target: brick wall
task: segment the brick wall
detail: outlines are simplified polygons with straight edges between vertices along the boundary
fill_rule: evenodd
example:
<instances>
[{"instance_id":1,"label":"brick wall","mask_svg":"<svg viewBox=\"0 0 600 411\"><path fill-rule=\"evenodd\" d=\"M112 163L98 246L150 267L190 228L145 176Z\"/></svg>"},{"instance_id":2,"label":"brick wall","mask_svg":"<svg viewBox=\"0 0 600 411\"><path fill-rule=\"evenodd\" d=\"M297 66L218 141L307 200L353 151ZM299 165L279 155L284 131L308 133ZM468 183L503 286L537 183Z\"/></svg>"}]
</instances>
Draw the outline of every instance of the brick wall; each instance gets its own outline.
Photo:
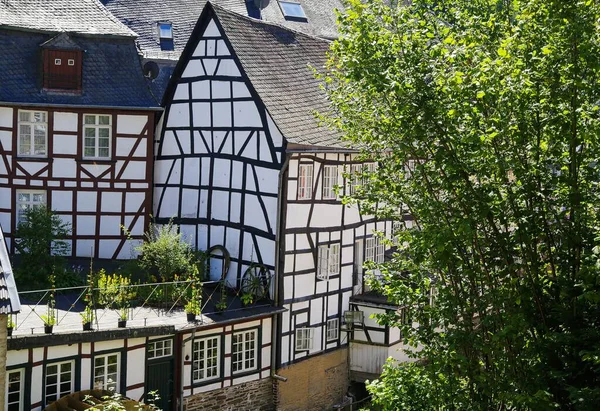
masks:
<instances>
[{"instance_id":1,"label":"brick wall","mask_svg":"<svg viewBox=\"0 0 600 411\"><path fill-rule=\"evenodd\" d=\"M4 409L5 402L6 372L7 341L7 325L8 315L0 315L0 410Z\"/></svg>"},{"instance_id":2,"label":"brick wall","mask_svg":"<svg viewBox=\"0 0 600 411\"><path fill-rule=\"evenodd\" d=\"M214 410L231 411L274 411L275 409L273 390L273 380L269 378L262 379L225 388L193 395L184 399L184 411Z\"/></svg>"},{"instance_id":3,"label":"brick wall","mask_svg":"<svg viewBox=\"0 0 600 411\"><path fill-rule=\"evenodd\" d=\"M349 385L347 357L348 352L346 347L329 353L316 356L277 370L278 375L288 378L287 382L277 382L277 410L284 411L301 411L328 410L334 405L342 402Z\"/></svg>"}]
</instances>

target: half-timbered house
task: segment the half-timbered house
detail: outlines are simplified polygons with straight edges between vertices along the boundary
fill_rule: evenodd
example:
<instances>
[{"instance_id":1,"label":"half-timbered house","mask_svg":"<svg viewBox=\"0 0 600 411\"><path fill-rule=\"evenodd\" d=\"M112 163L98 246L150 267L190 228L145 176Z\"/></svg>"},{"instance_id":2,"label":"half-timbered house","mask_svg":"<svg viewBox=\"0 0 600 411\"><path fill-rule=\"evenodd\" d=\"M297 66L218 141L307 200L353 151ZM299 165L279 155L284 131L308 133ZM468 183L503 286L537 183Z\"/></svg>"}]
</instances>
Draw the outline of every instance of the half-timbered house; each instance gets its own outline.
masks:
<instances>
[{"instance_id":1,"label":"half-timbered house","mask_svg":"<svg viewBox=\"0 0 600 411\"><path fill-rule=\"evenodd\" d=\"M159 124L155 150L154 215L159 223L175 222L199 250L223 244L231 254L230 271L225 279L231 287L243 287L245 273L255 264L260 264L274 274L272 288L276 303L287 310L277 318L277 336L273 352L279 375L289 381L278 384L278 405L281 409L329 406L343 399L348 383L347 336L341 327L352 295L361 292L363 284L362 263L367 260L382 261L385 248L376 233L390 233L391 223L363 215L357 207L342 205L341 195L363 183L357 180L345 181L345 172L357 172L377 166L359 161L356 151L347 148L335 133L319 125L313 111L327 111L327 100L310 68L322 69L329 45L327 40L240 15L209 3L204 9L174 72L164 97L165 112Z\"/></svg>"},{"instance_id":2,"label":"half-timbered house","mask_svg":"<svg viewBox=\"0 0 600 411\"><path fill-rule=\"evenodd\" d=\"M0 4L0 133L0 218L10 250L14 251L14 233L27 208L44 205L57 212L65 222L70 223L72 233L67 239L73 257L130 258L131 249L125 244L124 226L135 238L140 238L151 213L152 145L156 111L161 110L143 75L135 43L136 34L122 24L95 0L58 0L50 2L7 0Z\"/></svg>"}]
</instances>

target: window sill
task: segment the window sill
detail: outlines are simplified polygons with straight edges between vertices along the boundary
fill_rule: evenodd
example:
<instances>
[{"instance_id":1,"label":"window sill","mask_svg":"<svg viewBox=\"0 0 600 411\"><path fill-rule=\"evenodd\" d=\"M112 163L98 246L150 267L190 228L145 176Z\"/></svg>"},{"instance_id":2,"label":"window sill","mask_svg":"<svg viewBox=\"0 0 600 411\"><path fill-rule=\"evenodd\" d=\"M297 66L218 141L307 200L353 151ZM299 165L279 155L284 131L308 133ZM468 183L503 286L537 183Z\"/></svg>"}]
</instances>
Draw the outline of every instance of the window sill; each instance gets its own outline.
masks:
<instances>
[{"instance_id":1,"label":"window sill","mask_svg":"<svg viewBox=\"0 0 600 411\"><path fill-rule=\"evenodd\" d=\"M26 161L41 162L45 162L49 163L54 162L52 158L45 157L27 156L17 156L16 159L18 161Z\"/></svg>"},{"instance_id":2,"label":"window sill","mask_svg":"<svg viewBox=\"0 0 600 411\"><path fill-rule=\"evenodd\" d=\"M76 162L83 164L99 164L97 163L104 164L114 164L118 161L117 160L111 159L103 159L97 158L99 159L91 158L84 158L80 159L77 159Z\"/></svg>"}]
</instances>

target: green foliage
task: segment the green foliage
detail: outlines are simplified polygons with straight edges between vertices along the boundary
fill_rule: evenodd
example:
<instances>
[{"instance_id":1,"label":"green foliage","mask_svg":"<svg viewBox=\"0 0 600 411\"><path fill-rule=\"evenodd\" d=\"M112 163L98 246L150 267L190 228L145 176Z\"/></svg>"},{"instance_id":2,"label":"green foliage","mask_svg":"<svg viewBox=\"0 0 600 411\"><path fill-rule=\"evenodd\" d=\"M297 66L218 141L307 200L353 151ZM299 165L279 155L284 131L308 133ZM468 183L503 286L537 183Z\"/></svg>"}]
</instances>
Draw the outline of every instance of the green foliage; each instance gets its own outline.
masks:
<instances>
[{"instance_id":1,"label":"green foliage","mask_svg":"<svg viewBox=\"0 0 600 411\"><path fill-rule=\"evenodd\" d=\"M150 276L154 276L160 278L164 281L171 281L175 274L182 275L189 274L195 261L191 246L183 238L182 234L178 232L178 227L171 222L167 224L158 226L151 223L149 228L145 235L145 239L143 243L134 249L140 253L139 260L139 264Z\"/></svg>"},{"instance_id":2,"label":"green foliage","mask_svg":"<svg viewBox=\"0 0 600 411\"><path fill-rule=\"evenodd\" d=\"M82 321L83 324L92 323L94 319L94 313L93 309L89 306L86 306L84 310L80 314Z\"/></svg>"},{"instance_id":3,"label":"green foliage","mask_svg":"<svg viewBox=\"0 0 600 411\"><path fill-rule=\"evenodd\" d=\"M119 274L106 274L105 270L102 269L98 274L97 282L98 296L98 303L103 306L112 308L115 307L120 310L127 309L135 298L137 293L135 289L131 287L130 279L127 276Z\"/></svg>"},{"instance_id":4,"label":"green foliage","mask_svg":"<svg viewBox=\"0 0 600 411\"><path fill-rule=\"evenodd\" d=\"M249 305L253 303L254 299L254 295L250 293L245 293L241 295L241 300L244 305Z\"/></svg>"},{"instance_id":5,"label":"green foliage","mask_svg":"<svg viewBox=\"0 0 600 411\"><path fill-rule=\"evenodd\" d=\"M355 199L364 213L403 222L407 213L415 221L398 232L393 242L399 246L392 262L381 267L385 281L372 285L407 310L418 326L414 326L391 314L380 321L401 328L406 345L421 348L412 355L424 361L418 366L386 368L381 380L370 385L375 404L387 409L547 410L552 409L594 410L600 402L600 299L599 169L600 33L598 26L600 3L594 1L534 0L412 0L390 8L381 1L348 0L349 9L339 16L341 38L333 43L327 73L322 76L331 101L330 117L322 118L362 152L363 158L378 162L378 169L368 174ZM435 305L428 304L432 282L438 291Z\"/></svg>"},{"instance_id":6,"label":"green foliage","mask_svg":"<svg viewBox=\"0 0 600 411\"><path fill-rule=\"evenodd\" d=\"M9 315L7 321L7 328L15 328L16 326L15 321L14 323L13 316L11 315Z\"/></svg>"},{"instance_id":7,"label":"green foliage","mask_svg":"<svg viewBox=\"0 0 600 411\"><path fill-rule=\"evenodd\" d=\"M190 276L190 280L193 281L189 286L190 291L189 296L185 305L185 312L190 314L201 315L202 285L199 279L199 273L197 268L193 266L192 271L192 275Z\"/></svg>"},{"instance_id":8,"label":"green foliage","mask_svg":"<svg viewBox=\"0 0 600 411\"><path fill-rule=\"evenodd\" d=\"M101 403L95 397L88 395L82 401L92 406L87 410L94 411L124 411L128 409L141 410L145 410L147 411L152 410L159 411L159 408L154 404L161 398L156 391L151 391L147 394L150 399L149 404L140 403L133 406L133 408L127 408L126 403L132 401L110 388L110 395L101 396Z\"/></svg>"},{"instance_id":9,"label":"green foliage","mask_svg":"<svg viewBox=\"0 0 600 411\"><path fill-rule=\"evenodd\" d=\"M64 264L64 258L69 252L69 244L62 239L71 234L70 226L62 221L58 215L44 207L32 207L24 212L25 220L18 224L15 235L15 247L19 256L19 262L15 271L16 280L20 290L44 289L49 287L48 279L50 274L62 271Z\"/></svg>"}]
</instances>

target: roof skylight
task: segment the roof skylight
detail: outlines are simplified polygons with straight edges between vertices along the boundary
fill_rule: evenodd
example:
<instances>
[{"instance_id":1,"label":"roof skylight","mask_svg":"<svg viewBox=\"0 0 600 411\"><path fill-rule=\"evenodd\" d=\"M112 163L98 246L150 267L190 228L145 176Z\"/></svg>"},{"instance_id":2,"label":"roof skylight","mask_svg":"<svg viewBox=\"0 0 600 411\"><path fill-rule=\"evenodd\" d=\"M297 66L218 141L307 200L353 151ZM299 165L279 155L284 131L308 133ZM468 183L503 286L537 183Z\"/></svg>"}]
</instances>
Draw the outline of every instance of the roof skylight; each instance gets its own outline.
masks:
<instances>
[{"instance_id":1,"label":"roof skylight","mask_svg":"<svg viewBox=\"0 0 600 411\"><path fill-rule=\"evenodd\" d=\"M295 20L301 20L306 21L307 19L306 14L305 14L301 4L296 2L286 1L278 1L284 16L286 19Z\"/></svg>"},{"instance_id":2,"label":"roof skylight","mask_svg":"<svg viewBox=\"0 0 600 411\"><path fill-rule=\"evenodd\" d=\"M159 38L162 39L172 39L173 37L173 33L172 24L170 23L158 23L159 34Z\"/></svg>"}]
</instances>

